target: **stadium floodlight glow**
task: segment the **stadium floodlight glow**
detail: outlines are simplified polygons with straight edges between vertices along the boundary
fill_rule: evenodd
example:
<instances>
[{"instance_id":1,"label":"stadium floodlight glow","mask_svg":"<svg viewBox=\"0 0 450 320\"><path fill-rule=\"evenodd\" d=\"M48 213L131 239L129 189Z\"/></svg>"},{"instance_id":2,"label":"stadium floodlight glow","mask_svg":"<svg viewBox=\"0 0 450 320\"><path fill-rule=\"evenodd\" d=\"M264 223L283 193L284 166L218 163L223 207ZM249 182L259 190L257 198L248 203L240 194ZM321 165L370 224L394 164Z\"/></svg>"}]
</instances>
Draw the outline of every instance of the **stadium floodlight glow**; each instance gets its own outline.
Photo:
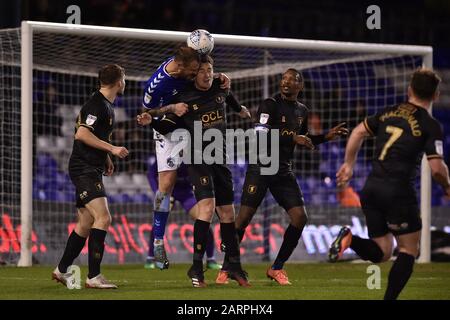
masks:
<instances>
[{"instance_id":1,"label":"stadium floodlight glow","mask_svg":"<svg viewBox=\"0 0 450 320\"><path fill-rule=\"evenodd\" d=\"M255 109L263 97L277 93L280 73L290 66L303 71L307 84L305 102L319 118L321 127L334 124L343 119L360 120L350 112L350 105L363 100L371 113L385 104L392 104L405 96L410 73L419 66L432 67L432 47L420 46L325 41L225 35L217 34L210 30L214 35L214 50L215 70L228 73L232 81L233 90L245 105ZM53 228L64 229L66 221L61 217L46 215L45 210L37 210L33 195L33 143L39 147L39 137L33 137L33 99L43 94L38 81L46 81L51 78L66 97L62 103L69 111L71 106L80 105L95 82L96 71L103 64L112 62L122 64L127 71L127 78L131 83L124 97L140 97L143 89L139 86L163 60L168 57L176 44L185 43L189 32L181 32L23 21L20 32L21 42L20 61L7 62L16 67L20 65L21 86L20 103L20 136L21 164L16 177L20 176L20 207L21 243L20 266L30 266L32 262L32 226L37 223L44 231L43 225L49 223ZM314 185L314 177L322 170L333 170L333 162L342 162L342 151L337 143L331 143L322 153L319 159L308 158L304 155L299 156L299 165L305 165L306 175L300 179L306 189L309 182L315 191L306 203L310 216L323 216L330 220L330 225L338 224L336 216L349 212L346 208L331 203L336 190ZM429 262L430 256L431 177L429 167L425 158L422 163L421 186L421 211L423 225L420 262ZM57 149L54 153L61 157L57 174L62 173L67 160L67 153ZM269 202L266 212L281 211ZM340 110L338 115L327 109L333 105ZM69 138L73 128L69 128L66 135L57 141ZM233 119L231 123L243 125L243 121ZM370 153L368 147L362 151L367 158ZM58 244L56 238L47 251ZM52 202L56 206L59 200L56 196ZM339 96L336 88L347 95ZM12 104L17 103L18 98L7 102ZM15 32L19 34L17 29L2 32ZM2 46L2 51L9 50L7 46ZM138 104L140 98L136 98L133 103ZM369 169L363 164L363 171ZM334 176L330 171L326 176ZM46 148L53 150L43 143Z\"/></svg>"}]
</instances>

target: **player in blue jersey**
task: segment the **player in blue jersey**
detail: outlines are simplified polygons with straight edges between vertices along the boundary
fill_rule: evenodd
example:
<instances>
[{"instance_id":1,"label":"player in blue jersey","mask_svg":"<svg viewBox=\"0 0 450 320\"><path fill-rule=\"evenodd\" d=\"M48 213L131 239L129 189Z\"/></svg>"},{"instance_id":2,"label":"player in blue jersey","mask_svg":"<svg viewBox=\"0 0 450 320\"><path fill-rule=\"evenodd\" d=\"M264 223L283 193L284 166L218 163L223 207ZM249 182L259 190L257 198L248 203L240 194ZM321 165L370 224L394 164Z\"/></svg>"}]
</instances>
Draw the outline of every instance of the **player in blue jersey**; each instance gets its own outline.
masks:
<instances>
[{"instance_id":1,"label":"player in blue jersey","mask_svg":"<svg viewBox=\"0 0 450 320\"><path fill-rule=\"evenodd\" d=\"M170 209L172 207L174 201L178 201L186 212L190 214L195 219L193 207L196 205L196 200L189 179L186 165L181 165L178 170L176 184L172 193ZM214 254L215 253L214 244L214 235L212 230L210 227L208 234L208 238L206 250L207 260L207 269L217 270L221 269L222 266L216 262ZM150 185L153 191L157 193L158 187L158 182L157 163L155 162L149 169L147 177ZM154 233L151 231L148 254L145 265L145 269L155 269L154 252Z\"/></svg>"},{"instance_id":2,"label":"player in blue jersey","mask_svg":"<svg viewBox=\"0 0 450 320\"><path fill-rule=\"evenodd\" d=\"M145 112L156 118L160 117L167 113L173 113L180 117L188 111L188 106L184 103L171 104L171 99L179 92L183 91L184 87L194 79L199 69L199 61L200 57L194 49L187 47L180 47L174 56L168 59L160 65L156 71L149 79L146 84L143 100L143 105L146 110ZM154 136L156 146L156 150L158 173L158 190L155 195L154 200L154 209L153 230L155 239L154 242L154 255L156 267L162 270L168 268L169 264L164 247L163 239L170 206L170 197L175 184L177 175L176 172L181 163L181 158L178 151L174 152L174 146L178 143L171 141L171 133L162 135L155 131ZM221 81L224 88L230 88L230 81L225 75L220 74ZM138 122L143 115L138 115Z\"/></svg>"}]
</instances>

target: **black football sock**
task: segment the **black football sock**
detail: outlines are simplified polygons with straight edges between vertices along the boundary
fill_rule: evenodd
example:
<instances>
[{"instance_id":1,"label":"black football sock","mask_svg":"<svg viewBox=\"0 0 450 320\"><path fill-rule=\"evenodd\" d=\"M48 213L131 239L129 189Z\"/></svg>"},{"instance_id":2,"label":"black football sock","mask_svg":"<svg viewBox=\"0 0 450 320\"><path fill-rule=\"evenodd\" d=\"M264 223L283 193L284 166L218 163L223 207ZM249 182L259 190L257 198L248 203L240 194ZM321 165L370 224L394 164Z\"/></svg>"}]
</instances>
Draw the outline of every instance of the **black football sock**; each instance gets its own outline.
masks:
<instances>
[{"instance_id":1,"label":"black football sock","mask_svg":"<svg viewBox=\"0 0 450 320\"><path fill-rule=\"evenodd\" d=\"M224 261L223 260L222 270L227 271L229 267L229 257L227 252L225 252ZM237 237L238 235L239 244L241 243L245 233L245 230L240 229L236 229Z\"/></svg>"},{"instance_id":2,"label":"black football sock","mask_svg":"<svg viewBox=\"0 0 450 320\"><path fill-rule=\"evenodd\" d=\"M223 238L222 239L225 245L226 250L226 254L228 257L228 270L236 270L241 268L239 247L238 238L236 231L235 224L234 222L230 223L220 223L220 227L222 231L221 233Z\"/></svg>"},{"instance_id":3,"label":"black football sock","mask_svg":"<svg viewBox=\"0 0 450 320\"><path fill-rule=\"evenodd\" d=\"M90 233L88 244L89 254L88 260L89 268L88 278L91 279L95 277L100 274L100 265L103 257L104 249L104 243L106 236L107 232L99 229L93 228Z\"/></svg>"},{"instance_id":4,"label":"black football sock","mask_svg":"<svg viewBox=\"0 0 450 320\"><path fill-rule=\"evenodd\" d=\"M61 273L66 273L68 268L78 256L82 250L86 242L86 238L80 236L73 230L68 239L66 245L63 255L59 263L58 268Z\"/></svg>"},{"instance_id":5,"label":"black football sock","mask_svg":"<svg viewBox=\"0 0 450 320\"><path fill-rule=\"evenodd\" d=\"M381 262L384 255L383 252L376 242L371 239L364 239L357 236L353 235L352 240L350 247L353 250L364 260L368 260L374 263L378 263Z\"/></svg>"},{"instance_id":6,"label":"black football sock","mask_svg":"<svg viewBox=\"0 0 450 320\"><path fill-rule=\"evenodd\" d=\"M238 236L239 244L241 243L245 233L245 230L241 229L236 229L236 232Z\"/></svg>"},{"instance_id":7,"label":"black football sock","mask_svg":"<svg viewBox=\"0 0 450 320\"><path fill-rule=\"evenodd\" d=\"M199 270L203 270L203 257L206 249L208 236L208 231L210 227L210 223L202 220L196 219L194 225L194 243L193 264L195 269Z\"/></svg>"},{"instance_id":8,"label":"black football sock","mask_svg":"<svg viewBox=\"0 0 450 320\"><path fill-rule=\"evenodd\" d=\"M275 270L280 270L283 268L284 264L289 258L296 247L302 233L303 228L299 229L290 224L286 230L284 234L283 241L278 254L271 268Z\"/></svg>"},{"instance_id":9,"label":"black football sock","mask_svg":"<svg viewBox=\"0 0 450 320\"><path fill-rule=\"evenodd\" d=\"M408 281L413 271L413 267L415 262L415 257L406 253L400 252L396 260L391 268L388 279L388 285L387 289L385 293L384 300L395 300L398 296Z\"/></svg>"}]
</instances>

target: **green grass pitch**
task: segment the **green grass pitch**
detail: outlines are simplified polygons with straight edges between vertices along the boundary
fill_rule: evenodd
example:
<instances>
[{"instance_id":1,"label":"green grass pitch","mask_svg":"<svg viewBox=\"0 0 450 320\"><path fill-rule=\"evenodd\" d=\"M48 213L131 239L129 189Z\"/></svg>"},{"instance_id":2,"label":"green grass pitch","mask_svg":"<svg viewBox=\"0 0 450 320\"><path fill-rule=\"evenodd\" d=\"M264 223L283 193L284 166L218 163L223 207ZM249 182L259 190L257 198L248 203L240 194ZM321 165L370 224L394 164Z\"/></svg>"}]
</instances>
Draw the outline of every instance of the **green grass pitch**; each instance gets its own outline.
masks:
<instances>
[{"instance_id":1,"label":"green grass pitch","mask_svg":"<svg viewBox=\"0 0 450 320\"><path fill-rule=\"evenodd\" d=\"M220 286L213 283L218 272L209 270L205 274L208 288L193 288L186 274L188 264L174 264L167 270L145 270L142 265L102 266L102 273L119 286L119 290L93 290L84 288L84 282L87 272L86 267L82 267L82 290L70 290L60 284L50 280L53 267L38 266L29 268L0 267L0 299L146 299L154 299L187 300L191 299L210 300L225 300L279 299L284 300L295 299L299 300L308 299L382 299L387 283L387 278L391 263L381 264L381 289L368 289L366 285L367 279L370 275L366 271L369 264L336 263L338 264L317 263L313 264L287 264L285 268L293 285L283 288L265 277L266 264L246 264L245 268L250 276L252 288L241 288L232 280L228 285ZM416 264L413 275L399 299L450 299L450 263L434 263L432 264Z\"/></svg>"}]
</instances>

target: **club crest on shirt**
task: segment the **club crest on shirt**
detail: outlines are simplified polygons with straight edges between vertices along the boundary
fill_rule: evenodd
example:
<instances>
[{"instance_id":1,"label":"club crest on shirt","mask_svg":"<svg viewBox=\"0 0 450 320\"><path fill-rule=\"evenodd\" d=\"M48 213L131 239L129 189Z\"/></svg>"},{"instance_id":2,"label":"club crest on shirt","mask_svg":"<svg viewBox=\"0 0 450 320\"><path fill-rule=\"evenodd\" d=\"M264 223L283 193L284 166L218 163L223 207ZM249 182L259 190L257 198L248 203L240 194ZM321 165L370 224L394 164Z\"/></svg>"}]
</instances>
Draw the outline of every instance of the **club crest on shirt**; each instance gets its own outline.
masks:
<instances>
[{"instance_id":1,"label":"club crest on shirt","mask_svg":"<svg viewBox=\"0 0 450 320\"><path fill-rule=\"evenodd\" d=\"M93 115L89 114L87 117L86 122L87 125L92 126L95 122L97 119L97 117Z\"/></svg>"},{"instance_id":2,"label":"club crest on shirt","mask_svg":"<svg viewBox=\"0 0 450 320\"><path fill-rule=\"evenodd\" d=\"M216 102L220 104L224 102L225 101L225 97L222 95L218 95L216 98Z\"/></svg>"},{"instance_id":3,"label":"club crest on shirt","mask_svg":"<svg viewBox=\"0 0 450 320\"><path fill-rule=\"evenodd\" d=\"M298 117L298 125L301 126L304 118L302 117Z\"/></svg>"},{"instance_id":4,"label":"club crest on shirt","mask_svg":"<svg viewBox=\"0 0 450 320\"><path fill-rule=\"evenodd\" d=\"M200 177L200 183L203 185L207 185L209 184L209 180L208 176L204 176Z\"/></svg>"},{"instance_id":5,"label":"club crest on shirt","mask_svg":"<svg viewBox=\"0 0 450 320\"><path fill-rule=\"evenodd\" d=\"M79 198L82 200L88 196L88 192L87 191L83 191L83 192L79 194Z\"/></svg>"},{"instance_id":6,"label":"club crest on shirt","mask_svg":"<svg viewBox=\"0 0 450 320\"><path fill-rule=\"evenodd\" d=\"M282 116L281 122L285 123L286 121L286 120L285 116Z\"/></svg>"}]
</instances>

